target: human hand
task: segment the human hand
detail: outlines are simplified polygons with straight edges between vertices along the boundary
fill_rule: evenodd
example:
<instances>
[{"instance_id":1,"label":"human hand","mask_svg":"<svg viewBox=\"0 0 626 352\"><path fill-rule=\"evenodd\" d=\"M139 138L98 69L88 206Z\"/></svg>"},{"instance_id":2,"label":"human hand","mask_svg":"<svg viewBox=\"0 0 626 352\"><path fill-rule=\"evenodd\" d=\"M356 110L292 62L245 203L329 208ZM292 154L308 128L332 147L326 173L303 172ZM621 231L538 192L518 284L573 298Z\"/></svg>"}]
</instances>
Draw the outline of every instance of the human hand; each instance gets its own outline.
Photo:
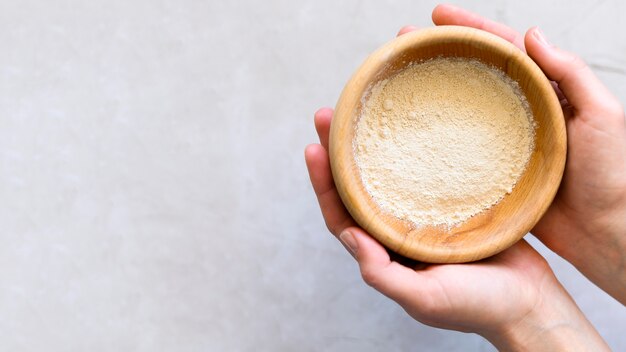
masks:
<instances>
[{"instance_id":1,"label":"human hand","mask_svg":"<svg viewBox=\"0 0 626 352\"><path fill-rule=\"evenodd\" d=\"M538 28L532 28L523 36L507 26L494 22L462 9L449 5L439 5L433 11L432 18L435 25L461 25L485 30L506 39L527 52L549 78L556 83L564 112L568 138L568 157L561 186L550 208L531 232L552 250L567 260L592 281L623 304L626 304L626 124L623 108L620 103L597 78L583 60L550 44Z\"/></svg>"},{"instance_id":2,"label":"human hand","mask_svg":"<svg viewBox=\"0 0 626 352\"><path fill-rule=\"evenodd\" d=\"M401 305L410 316L426 324L437 327L481 334L501 350L603 350L609 349L558 281L544 259L524 241L497 255L479 262L464 264L430 265L418 264L410 268L392 260L383 246L357 226L340 199L333 181L328 154L328 137L333 111L329 109L320 109L315 115L315 125L321 143L306 146L305 157L310 177L328 228L344 245L358 262L362 276L365 282Z\"/></svg>"}]
</instances>

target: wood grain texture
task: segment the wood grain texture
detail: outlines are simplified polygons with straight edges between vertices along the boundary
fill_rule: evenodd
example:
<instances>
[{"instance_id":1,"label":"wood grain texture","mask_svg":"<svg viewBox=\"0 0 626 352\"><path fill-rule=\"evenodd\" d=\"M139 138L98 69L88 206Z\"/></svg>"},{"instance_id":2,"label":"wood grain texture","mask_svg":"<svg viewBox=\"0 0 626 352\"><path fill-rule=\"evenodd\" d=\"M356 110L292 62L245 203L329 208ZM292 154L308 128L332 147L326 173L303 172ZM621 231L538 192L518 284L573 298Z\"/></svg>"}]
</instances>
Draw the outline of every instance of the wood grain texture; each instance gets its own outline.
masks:
<instances>
[{"instance_id":1,"label":"wood grain texture","mask_svg":"<svg viewBox=\"0 0 626 352\"><path fill-rule=\"evenodd\" d=\"M330 154L333 177L342 200L350 213L359 224L386 247L403 256L424 262L439 263L449 263L475 261L495 254L509 247L519 240L537 223L552 201L559 187L565 165L567 144L563 113L557 97L550 83L538 66L524 53L508 42L486 32L466 27L450 26L441 26L422 30L400 36L382 47L369 56L346 85L337 104L330 131ZM518 82L530 105L537 125L534 150L524 173L511 193L507 195L497 204L450 229L443 226L416 226L411 222L397 218L381 209L372 199L363 185L353 152L353 141L364 98L375 83L396 73L412 62L439 56L473 58L497 67Z\"/></svg>"}]
</instances>

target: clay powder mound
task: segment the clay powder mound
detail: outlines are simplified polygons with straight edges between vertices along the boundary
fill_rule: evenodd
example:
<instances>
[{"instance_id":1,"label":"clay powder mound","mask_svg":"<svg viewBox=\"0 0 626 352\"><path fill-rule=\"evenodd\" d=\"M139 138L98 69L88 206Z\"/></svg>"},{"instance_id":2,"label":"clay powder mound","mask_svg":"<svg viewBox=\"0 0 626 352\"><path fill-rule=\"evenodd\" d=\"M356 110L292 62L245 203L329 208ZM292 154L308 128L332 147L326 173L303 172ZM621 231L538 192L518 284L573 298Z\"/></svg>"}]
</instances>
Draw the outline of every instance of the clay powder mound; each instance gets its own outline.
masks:
<instances>
[{"instance_id":1,"label":"clay powder mound","mask_svg":"<svg viewBox=\"0 0 626 352\"><path fill-rule=\"evenodd\" d=\"M497 69L477 61L460 58L436 58L424 62L414 63L393 76L374 85L364 99L364 106L356 126L356 134L353 143L355 157L364 186L375 202L385 211L417 225L441 225L454 226L491 207L510 193L524 171L534 148L534 123L529 106L517 83Z\"/></svg>"}]
</instances>

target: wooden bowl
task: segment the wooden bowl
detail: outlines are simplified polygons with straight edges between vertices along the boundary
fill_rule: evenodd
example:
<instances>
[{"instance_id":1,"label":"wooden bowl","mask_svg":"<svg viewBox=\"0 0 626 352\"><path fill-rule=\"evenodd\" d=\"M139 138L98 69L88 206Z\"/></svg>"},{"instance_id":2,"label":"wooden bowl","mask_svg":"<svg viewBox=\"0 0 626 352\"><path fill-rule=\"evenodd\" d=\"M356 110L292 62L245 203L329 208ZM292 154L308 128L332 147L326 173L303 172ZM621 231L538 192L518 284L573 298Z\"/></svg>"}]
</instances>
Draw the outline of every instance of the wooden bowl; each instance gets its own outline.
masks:
<instances>
[{"instance_id":1,"label":"wooden bowl","mask_svg":"<svg viewBox=\"0 0 626 352\"><path fill-rule=\"evenodd\" d=\"M552 86L539 67L524 53L507 41L486 32L466 27L450 26L440 26L408 33L392 40L369 56L346 85L337 104L330 131L330 154L332 173L339 193L344 204L357 223L386 247L403 256L424 262L439 263L449 263L475 261L495 254L509 247L518 241L537 223L551 203L560 185L566 158L566 133L561 106ZM376 83L403 69L410 63L440 56L472 58L499 68L519 84L529 103L536 123L535 147L525 170L511 193L507 194L500 202L454 227L434 226L417 226L411 222L396 217L382 210L374 201L364 187L354 155L353 146L358 118L361 112L364 94Z\"/></svg>"}]
</instances>

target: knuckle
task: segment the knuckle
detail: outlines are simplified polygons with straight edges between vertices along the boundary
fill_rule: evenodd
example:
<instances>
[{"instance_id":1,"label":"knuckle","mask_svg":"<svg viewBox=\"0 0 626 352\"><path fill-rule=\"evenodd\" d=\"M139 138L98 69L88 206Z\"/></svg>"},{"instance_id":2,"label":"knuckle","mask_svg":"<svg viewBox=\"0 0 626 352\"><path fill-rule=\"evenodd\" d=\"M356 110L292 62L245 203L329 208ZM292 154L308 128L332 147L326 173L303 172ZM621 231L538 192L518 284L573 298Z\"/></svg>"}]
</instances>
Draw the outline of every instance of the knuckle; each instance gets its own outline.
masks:
<instances>
[{"instance_id":1,"label":"knuckle","mask_svg":"<svg viewBox=\"0 0 626 352\"><path fill-rule=\"evenodd\" d=\"M361 268L361 275L362 277L364 282L368 285L374 288L376 288L380 287L380 276L378 271L374 269L365 267L367 268Z\"/></svg>"},{"instance_id":2,"label":"knuckle","mask_svg":"<svg viewBox=\"0 0 626 352\"><path fill-rule=\"evenodd\" d=\"M335 236L339 236L340 232L342 231L344 227L343 228L340 224L339 226L335 221L329 220L325 220L325 224L328 230L331 234Z\"/></svg>"},{"instance_id":3,"label":"knuckle","mask_svg":"<svg viewBox=\"0 0 626 352\"><path fill-rule=\"evenodd\" d=\"M326 227L330 233L334 235L335 234L334 230L335 230L332 225L328 222L330 221L325 220L325 223Z\"/></svg>"},{"instance_id":4,"label":"knuckle","mask_svg":"<svg viewBox=\"0 0 626 352\"><path fill-rule=\"evenodd\" d=\"M579 56L575 54L571 53L567 53L569 54L569 65L571 68L579 70L584 69L588 67L586 62Z\"/></svg>"}]
</instances>

